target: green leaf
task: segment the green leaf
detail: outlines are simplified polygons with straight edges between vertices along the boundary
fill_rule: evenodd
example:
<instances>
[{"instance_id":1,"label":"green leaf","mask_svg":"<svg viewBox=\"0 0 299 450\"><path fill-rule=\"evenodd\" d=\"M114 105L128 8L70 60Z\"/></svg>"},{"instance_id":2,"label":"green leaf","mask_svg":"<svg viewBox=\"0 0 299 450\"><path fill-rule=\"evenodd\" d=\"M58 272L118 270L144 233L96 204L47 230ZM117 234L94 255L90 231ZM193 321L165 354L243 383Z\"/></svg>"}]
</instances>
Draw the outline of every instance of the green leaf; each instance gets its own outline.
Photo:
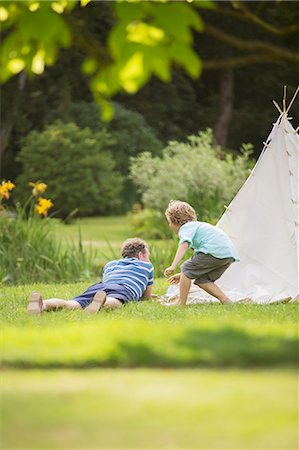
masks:
<instances>
[{"instance_id":1,"label":"green leaf","mask_svg":"<svg viewBox=\"0 0 299 450\"><path fill-rule=\"evenodd\" d=\"M98 65L97 61L93 59L89 58L85 59L81 67L82 71L87 75L91 75L95 73L97 69Z\"/></svg>"},{"instance_id":2,"label":"green leaf","mask_svg":"<svg viewBox=\"0 0 299 450\"><path fill-rule=\"evenodd\" d=\"M133 21L138 21L142 19L147 15L149 7L148 2L139 2L141 3L124 1L122 2L116 2L114 6L115 11L117 16L121 22L125 23L129 23Z\"/></svg>"},{"instance_id":3,"label":"green leaf","mask_svg":"<svg viewBox=\"0 0 299 450\"><path fill-rule=\"evenodd\" d=\"M185 44L177 41L173 43L171 48L171 52L173 59L181 65L188 72L191 77L195 78L199 76L201 72L202 68L201 61L199 57L194 51L194 50Z\"/></svg>"},{"instance_id":4,"label":"green leaf","mask_svg":"<svg viewBox=\"0 0 299 450\"><path fill-rule=\"evenodd\" d=\"M165 37L165 33L163 29L141 22L138 23L134 22L127 26L127 40L145 45L151 46L155 46L162 42Z\"/></svg>"},{"instance_id":5,"label":"green leaf","mask_svg":"<svg viewBox=\"0 0 299 450\"><path fill-rule=\"evenodd\" d=\"M90 0L80 0L80 3L82 7L84 7L89 3L92 1Z\"/></svg>"},{"instance_id":6,"label":"green leaf","mask_svg":"<svg viewBox=\"0 0 299 450\"><path fill-rule=\"evenodd\" d=\"M207 9L215 9L217 8L217 4L213 1L205 0L196 0L192 2L192 6L193 4L196 8Z\"/></svg>"}]
</instances>

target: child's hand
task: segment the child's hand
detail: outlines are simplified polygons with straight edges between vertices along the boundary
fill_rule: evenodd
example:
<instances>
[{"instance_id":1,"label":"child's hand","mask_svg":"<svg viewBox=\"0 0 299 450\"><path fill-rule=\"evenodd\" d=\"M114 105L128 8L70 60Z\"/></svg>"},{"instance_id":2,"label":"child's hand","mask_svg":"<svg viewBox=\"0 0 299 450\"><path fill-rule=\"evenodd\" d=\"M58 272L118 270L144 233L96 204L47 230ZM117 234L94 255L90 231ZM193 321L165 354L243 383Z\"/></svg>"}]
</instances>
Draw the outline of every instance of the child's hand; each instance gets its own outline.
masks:
<instances>
[{"instance_id":1,"label":"child's hand","mask_svg":"<svg viewBox=\"0 0 299 450\"><path fill-rule=\"evenodd\" d=\"M175 268L176 267L171 266L167 268L166 268L164 272L164 276L167 277L168 277L174 272Z\"/></svg>"},{"instance_id":2,"label":"child's hand","mask_svg":"<svg viewBox=\"0 0 299 450\"><path fill-rule=\"evenodd\" d=\"M178 284L180 282L180 278L181 274L179 272L178 274L172 275L172 276L168 278L168 281L172 284Z\"/></svg>"}]
</instances>

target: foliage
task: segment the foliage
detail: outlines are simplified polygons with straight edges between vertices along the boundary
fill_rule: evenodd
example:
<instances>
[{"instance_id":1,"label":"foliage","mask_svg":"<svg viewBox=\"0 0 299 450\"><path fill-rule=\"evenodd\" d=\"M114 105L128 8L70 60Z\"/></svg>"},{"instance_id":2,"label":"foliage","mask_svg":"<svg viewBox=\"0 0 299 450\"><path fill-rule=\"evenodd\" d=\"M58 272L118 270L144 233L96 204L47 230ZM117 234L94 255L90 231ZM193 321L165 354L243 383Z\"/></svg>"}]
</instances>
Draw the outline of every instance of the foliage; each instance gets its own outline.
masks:
<instances>
[{"instance_id":1,"label":"foliage","mask_svg":"<svg viewBox=\"0 0 299 450\"><path fill-rule=\"evenodd\" d=\"M193 77L197 77L201 69L200 59L192 48L192 29L202 32L203 26L199 13L186 2L120 2L115 2L114 7L117 21L109 35L108 48L102 49L98 42L102 58L85 50L83 69L86 74L91 75L91 87L96 99L103 105L103 116L108 120L112 115L112 110L104 99L108 97L122 90L133 94L145 84L153 74L165 81L170 81L170 69L173 62L180 65ZM55 64L59 48L70 46L74 39L68 18L77 3L73 1L58 0L55 2L37 2L33 1L4 3L1 7L0 21L7 34L4 40L1 53L4 68L1 79L5 81L25 68L31 74L43 74L46 65ZM212 2L204 1L202 7L212 7ZM81 7L90 2L81 0Z\"/></svg>"},{"instance_id":2,"label":"foliage","mask_svg":"<svg viewBox=\"0 0 299 450\"><path fill-rule=\"evenodd\" d=\"M68 47L71 43L71 34L69 28L65 22L61 15L65 8L69 11L75 6L75 2L65 2L59 0L56 2L37 2L33 1L19 2L1 2L1 24L7 35L3 42L1 49L1 58L3 62L3 66L0 80L5 81L12 76L20 72L25 68L30 73L39 75L44 72L45 65L52 65L56 60L58 52L61 47Z\"/></svg>"},{"instance_id":3,"label":"foliage","mask_svg":"<svg viewBox=\"0 0 299 450\"><path fill-rule=\"evenodd\" d=\"M115 163L116 170L127 177L129 165L129 158L137 155L142 152L147 151L154 155L160 154L162 149L162 144L156 136L154 131L146 122L141 114L129 110L117 103L113 103L115 110L114 118L107 125L100 119L101 111L97 103L78 102L64 106L62 111L53 110L49 113L48 120L58 116L64 122L72 122L81 128L90 128L94 133L107 131L111 137L110 143L105 148L110 152ZM136 199L136 190L129 179L127 179L120 193L121 199L122 211L128 210Z\"/></svg>"},{"instance_id":4,"label":"foliage","mask_svg":"<svg viewBox=\"0 0 299 450\"><path fill-rule=\"evenodd\" d=\"M142 194L142 200L146 207L164 211L171 199L179 199L191 203L198 213L200 220L215 222L221 215L224 205L230 202L245 180L252 163L249 158L251 145L243 145L242 154L235 157L229 153L225 153L218 147L213 144L213 139L211 129L201 133L197 136L189 136L187 143L173 141L164 149L162 157L153 157L148 153L144 153L132 159L131 176Z\"/></svg>"},{"instance_id":5,"label":"foliage","mask_svg":"<svg viewBox=\"0 0 299 450\"><path fill-rule=\"evenodd\" d=\"M64 124L58 121L46 127L42 134L34 130L24 138L22 148L17 159L22 162L23 170L17 181L23 188L32 177L43 179L56 180L49 188L49 193L54 200L58 215L65 218L76 210L81 215L101 214L116 210L119 205L118 195L122 185L122 176L114 170L115 164L112 157L107 150L111 142L109 134L104 130L94 134L89 128L81 129L72 123Z\"/></svg>"},{"instance_id":6,"label":"foliage","mask_svg":"<svg viewBox=\"0 0 299 450\"><path fill-rule=\"evenodd\" d=\"M2 303L2 313L3 321L1 338L5 340L2 355L2 364L8 367L116 367L285 367L297 364L296 346L298 341L296 325L296 305L236 305L235 307L218 305L194 305L184 308L167 308L155 302L143 302L133 303L118 311L102 312L95 316L89 317L79 311L66 311L45 313L38 317L28 316L26 309L28 296L31 290L40 291L44 297L71 298L84 290L88 285L84 283L69 285L31 285L16 287L5 287L3 291L4 298L9 300ZM158 280L155 284L155 292L161 294L166 291L167 281Z\"/></svg>"},{"instance_id":7,"label":"foliage","mask_svg":"<svg viewBox=\"0 0 299 450\"><path fill-rule=\"evenodd\" d=\"M135 234L140 237L147 239L166 239L172 237L172 233L167 224L164 214L160 211L148 208L142 209L140 208L136 209L130 214L130 222Z\"/></svg>"},{"instance_id":8,"label":"foliage","mask_svg":"<svg viewBox=\"0 0 299 450\"><path fill-rule=\"evenodd\" d=\"M17 203L15 211L9 211L7 207L0 212L0 231L1 235L0 248L0 283L17 284L33 283L38 281L49 282L73 281L94 278L96 269L93 264L94 253L90 248L88 252L83 250L80 240L78 244L70 243L66 246L62 246L61 242L54 240L52 220L47 217L48 211L53 205L51 201L40 196L47 188L46 183L32 183L32 194L23 206Z\"/></svg>"}]
</instances>

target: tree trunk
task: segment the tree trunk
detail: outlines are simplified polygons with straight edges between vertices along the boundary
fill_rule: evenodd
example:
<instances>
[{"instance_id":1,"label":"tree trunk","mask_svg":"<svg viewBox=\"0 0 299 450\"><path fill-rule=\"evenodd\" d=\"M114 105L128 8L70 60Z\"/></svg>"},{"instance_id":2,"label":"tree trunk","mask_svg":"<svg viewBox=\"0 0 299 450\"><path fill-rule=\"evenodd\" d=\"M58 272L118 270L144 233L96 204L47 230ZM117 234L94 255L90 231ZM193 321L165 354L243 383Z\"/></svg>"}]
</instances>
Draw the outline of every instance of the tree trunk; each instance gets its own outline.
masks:
<instances>
[{"instance_id":1,"label":"tree trunk","mask_svg":"<svg viewBox=\"0 0 299 450\"><path fill-rule=\"evenodd\" d=\"M2 162L4 153L8 145L12 130L17 118L22 95L25 86L26 76L26 72L22 71L19 75L15 76L13 79L9 80L5 86L5 92L2 93L1 106L1 114L0 145L0 178L2 174Z\"/></svg>"},{"instance_id":2,"label":"tree trunk","mask_svg":"<svg viewBox=\"0 0 299 450\"><path fill-rule=\"evenodd\" d=\"M214 138L216 143L221 146L225 146L229 129L229 127L232 115L234 96L234 74L232 68L226 68L220 71L219 96L219 107L217 119L216 123L214 127Z\"/></svg>"}]
</instances>

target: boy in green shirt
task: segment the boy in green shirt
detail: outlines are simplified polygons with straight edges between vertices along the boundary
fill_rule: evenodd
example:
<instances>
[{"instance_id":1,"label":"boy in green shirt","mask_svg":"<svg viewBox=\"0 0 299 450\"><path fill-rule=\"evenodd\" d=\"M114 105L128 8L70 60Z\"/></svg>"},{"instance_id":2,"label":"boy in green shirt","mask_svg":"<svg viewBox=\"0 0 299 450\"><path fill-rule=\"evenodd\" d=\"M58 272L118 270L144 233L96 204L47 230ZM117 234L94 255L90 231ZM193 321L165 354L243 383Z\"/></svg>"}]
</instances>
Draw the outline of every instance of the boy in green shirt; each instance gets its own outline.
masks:
<instances>
[{"instance_id":1,"label":"boy in green shirt","mask_svg":"<svg viewBox=\"0 0 299 450\"><path fill-rule=\"evenodd\" d=\"M196 211L187 203L179 201L171 201L168 206L165 213L169 226L180 238L178 249L171 266L164 270L164 274L169 280L171 284L180 284L180 293L179 300L171 303L166 303L166 306L185 305L192 281L209 294L215 297L223 304L232 303L222 290L214 283L234 261L240 261L237 252L228 236L220 229L207 223L197 221ZM194 255L188 260L183 263L181 267L181 273L172 275L176 267L184 256L189 247L194 250Z\"/></svg>"}]
</instances>

